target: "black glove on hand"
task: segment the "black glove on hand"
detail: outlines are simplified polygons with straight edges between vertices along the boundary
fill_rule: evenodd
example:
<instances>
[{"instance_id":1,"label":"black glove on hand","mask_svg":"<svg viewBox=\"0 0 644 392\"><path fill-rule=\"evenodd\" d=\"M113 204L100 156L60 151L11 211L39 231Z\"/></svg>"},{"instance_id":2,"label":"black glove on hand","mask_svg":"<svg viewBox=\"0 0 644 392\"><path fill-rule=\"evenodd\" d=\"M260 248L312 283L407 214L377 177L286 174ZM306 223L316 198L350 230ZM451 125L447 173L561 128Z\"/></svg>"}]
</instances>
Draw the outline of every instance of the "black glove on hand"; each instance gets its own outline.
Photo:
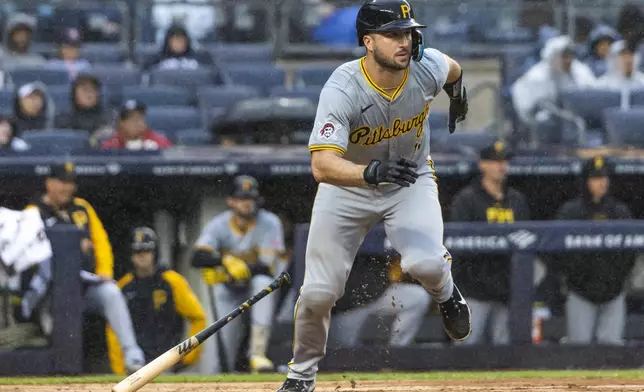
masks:
<instances>
[{"instance_id":1,"label":"black glove on hand","mask_svg":"<svg viewBox=\"0 0 644 392\"><path fill-rule=\"evenodd\" d=\"M448 127L451 135L455 130L456 124L461 122L465 120L468 110L468 103L467 98L466 89L467 88L463 87L461 96L455 99L450 99L449 114L449 122Z\"/></svg>"},{"instance_id":2,"label":"black glove on hand","mask_svg":"<svg viewBox=\"0 0 644 392\"><path fill-rule=\"evenodd\" d=\"M419 175L414 170L418 165L414 162L405 158L401 158L397 161L386 161L372 160L368 166L364 169L363 177L368 184L377 185L383 182L394 183L404 187L408 187L415 182Z\"/></svg>"}]
</instances>

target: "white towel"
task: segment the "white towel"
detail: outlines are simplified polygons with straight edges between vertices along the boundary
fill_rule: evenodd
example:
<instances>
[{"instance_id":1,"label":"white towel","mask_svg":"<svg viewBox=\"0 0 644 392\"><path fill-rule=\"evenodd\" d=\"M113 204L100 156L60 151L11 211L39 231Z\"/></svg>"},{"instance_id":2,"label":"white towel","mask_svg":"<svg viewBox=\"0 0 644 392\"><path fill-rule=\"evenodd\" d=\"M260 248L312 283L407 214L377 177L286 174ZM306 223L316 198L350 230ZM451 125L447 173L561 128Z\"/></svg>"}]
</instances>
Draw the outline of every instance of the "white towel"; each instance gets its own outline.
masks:
<instances>
[{"instance_id":1,"label":"white towel","mask_svg":"<svg viewBox=\"0 0 644 392\"><path fill-rule=\"evenodd\" d=\"M22 211L17 211L0 207L0 259L4 262L5 266L10 268L18 274L52 257L52 250L51 245L45 233L45 227L41 218L39 211L35 209L30 209Z\"/></svg>"}]
</instances>

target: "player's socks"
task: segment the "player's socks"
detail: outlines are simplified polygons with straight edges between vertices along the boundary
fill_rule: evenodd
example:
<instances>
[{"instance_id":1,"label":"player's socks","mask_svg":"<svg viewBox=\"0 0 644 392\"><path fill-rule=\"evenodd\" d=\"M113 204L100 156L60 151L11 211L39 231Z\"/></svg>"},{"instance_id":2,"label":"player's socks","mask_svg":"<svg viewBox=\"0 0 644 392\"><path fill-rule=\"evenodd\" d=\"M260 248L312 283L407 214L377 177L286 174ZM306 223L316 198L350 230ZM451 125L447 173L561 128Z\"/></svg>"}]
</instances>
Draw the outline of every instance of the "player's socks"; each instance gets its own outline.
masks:
<instances>
[{"instance_id":1,"label":"player's socks","mask_svg":"<svg viewBox=\"0 0 644 392\"><path fill-rule=\"evenodd\" d=\"M276 392L313 392L315 389L315 381L313 380L307 381L303 380L299 380L287 378L282 387Z\"/></svg>"},{"instance_id":2,"label":"player's socks","mask_svg":"<svg viewBox=\"0 0 644 392\"><path fill-rule=\"evenodd\" d=\"M445 302L438 304L441 312L442 322L443 327L447 334L453 339L459 341L465 340L471 334L471 314L469 306L454 283L452 296Z\"/></svg>"}]
</instances>

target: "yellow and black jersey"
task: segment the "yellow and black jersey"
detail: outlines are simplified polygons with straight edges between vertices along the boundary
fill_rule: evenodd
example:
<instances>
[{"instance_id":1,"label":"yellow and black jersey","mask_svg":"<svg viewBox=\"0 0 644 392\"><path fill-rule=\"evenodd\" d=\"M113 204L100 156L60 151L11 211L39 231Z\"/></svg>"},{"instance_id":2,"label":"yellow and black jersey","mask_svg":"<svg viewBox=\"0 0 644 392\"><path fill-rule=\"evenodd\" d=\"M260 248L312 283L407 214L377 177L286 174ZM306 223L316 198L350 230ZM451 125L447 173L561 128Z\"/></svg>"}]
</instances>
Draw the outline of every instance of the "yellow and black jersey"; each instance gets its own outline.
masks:
<instances>
[{"instance_id":1,"label":"yellow and black jersey","mask_svg":"<svg viewBox=\"0 0 644 392\"><path fill-rule=\"evenodd\" d=\"M37 208L40 212L41 216L46 227L51 227L57 224L74 224L83 231L85 237L91 240L93 247L94 258L93 263L95 264L93 270L96 274L108 277L113 277L113 267L114 263L111 245L107 234L100 219L91 205L85 200L81 198L74 198L70 204L64 208L60 208L44 203L43 197L37 197L33 203L29 204L26 208Z\"/></svg>"},{"instance_id":2,"label":"yellow and black jersey","mask_svg":"<svg viewBox=\"0 0 644 392\"><path fill-rule=\"evenodd\" d=\"M205 328L206 321L204 311L196 296L183 276L172 270L159 269L152 277L138 278L131 273L126 274L117 284L121 289L126 300L134 327L137 342L143 351L148 362L157 357L186 338L195 334ZM113 372L117 374L124 374L125 370L121 349L117 337L108 325L107 336L109 356ZM183 365L191 365L199 358L200 352L199 347L183 358ZM186 319L190 325L189 331L184 331L184 323Z\"/></svg>"},{"instance_id":3,"label":"yellow and black jersey","mask_svg":"<svg viewBox=\"0 0 644 392\"><path fill-rule=\"evenodd\" d=\"M512 224L516 222L530 220L530 210L525 196L514 188L506 187L503 191L503 197L498 199L488 193L482 185L479 179L462 190L454 197L451 209L450 221L469 222L486 222L492 224ZM484 301L490 301L507 302L509 295L510 255L490 254L463 255L456 256L452 268L455 281L459 282L459 288L464 296Z\"/></svg>"}]
</instances>

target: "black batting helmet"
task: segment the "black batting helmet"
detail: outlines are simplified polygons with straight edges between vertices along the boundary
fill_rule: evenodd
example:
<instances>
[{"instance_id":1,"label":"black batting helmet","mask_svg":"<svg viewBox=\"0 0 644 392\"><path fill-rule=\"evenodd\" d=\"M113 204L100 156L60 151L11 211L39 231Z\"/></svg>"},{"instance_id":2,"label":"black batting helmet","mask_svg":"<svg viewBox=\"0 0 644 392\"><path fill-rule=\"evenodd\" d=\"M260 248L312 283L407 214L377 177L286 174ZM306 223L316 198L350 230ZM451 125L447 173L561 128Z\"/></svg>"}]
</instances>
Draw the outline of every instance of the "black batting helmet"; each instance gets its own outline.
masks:
<instances>
[{"instance_id":1,"label":"black batting helmet","mask_svg":"<svg viewBox=\"0 0 644 392\"><path fill-rule=\"evenodd\" d=\"M137 227L132 231L131 252L140 252L151 251L156 252L158 245L158 237L154 230L148 227Z\"/></svg>"},{"instance_id":2,"label":"black batting helmet","mask_svg":"<svg viewBox=\"0 0 644 392\"><path fill-rule=\"evenodd\" d=\"M372 32L377 32L396 31L410 29L412 30L412 58L417 61L422 59L424 47L423 46L423 36L419 29L427 27L417 22L414 18L414 13L412 8L408 1L404 0L367 0L361 7L358 13L356 21L356 27L359 45L364 47L363 37Z\"/></svg>"},{"instance_id":3,"label":"black batting helmet","mask_svg":"<svg viewBox=\"0 0 644 392\"><path fill-rule=\"evenodd\" d=\"M241 175L234 178L233 182L229 196L237 198L246 198L259 199L260 197L258 181L253 177L249 175Z\"/></svg>"}]
</instances>

